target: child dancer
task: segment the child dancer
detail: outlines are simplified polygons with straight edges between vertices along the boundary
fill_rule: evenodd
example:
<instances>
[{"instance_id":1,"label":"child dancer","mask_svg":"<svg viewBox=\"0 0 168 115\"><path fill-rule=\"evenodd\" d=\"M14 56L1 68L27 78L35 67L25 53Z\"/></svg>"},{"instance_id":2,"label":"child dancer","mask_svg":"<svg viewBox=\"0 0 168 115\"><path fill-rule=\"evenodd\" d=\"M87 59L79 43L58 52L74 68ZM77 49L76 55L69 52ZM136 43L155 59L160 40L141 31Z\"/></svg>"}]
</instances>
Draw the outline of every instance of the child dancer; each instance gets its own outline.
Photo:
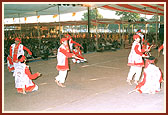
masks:
<instances>
[{"instance_id":1,"label":"child dancer","mask_svg":"<svg viewBox=\"0 0 168 115\"><path fill-rule=\"evenodd\" d=\"M25 56L21 55L18 57L18 61L19 61L16 67L15 68L15 72L14 70L13 76L15 76L15 88L17 88L17 92L20 93L26 94L26 92L38 91L36 90L38 90L38 86L31 80L37 78L39 76L40 76L41 73L38 72L34 74L31 74L30 69L29 71L29 66L28 66L25 64L26 60Z\"/></svg>"},{"instance_id":2,"label":"child dancer","mask_svg":"<svg viewBox=\"0 0 168 115\"><path fill-rule=\"evenodd\" d=\"M81 59L72 59L73 63L78 63L87 61L82 55L82 53L80 49L81 48L77 46L79 45L74 45L75 49L73 51L74 54L79 58ZM84 60L81 60L82 59Z\"/></svg>"},{"instance_id":3,"label":"child dancer","mask_svg":"<svg viewBox=\"0 0 168 115\"><path fill-rule=\"evenodd\" d=\"M64 87L66 86L62 84L65 82L65 79L67 75L67 71L69 70L68 59L69 58L71 57L78 58L74 55L76 54L70 53L70 52L68 44L68 38L63 38L59 41L61 42L61 46L58 48L57 57L57 67L56 67L59 72L59 75L55 77L55 82L56 82L58 86L63 87Z\"/></svg>"},{"instance_id":4,"label":"child dancer","mask_svg":"<svg viewBox=\"0 0 168 115\"><path fill-rule=\"evenodd\" d=\"M163 83L162 73L160 69L158 68L160 67L155 66L154 61L155 63L155 57L151 56L150 57L146 59L145 66L144 70L143 75L142 81L137 85L135 90L131 91L131 92L135 91L141 93L155 94L155 93L160 91L160 86L162 81Z\"/></svg>"},{"instance_id":5,"label":"child dancer","mask_svg":"<svg viewBox=\"0 0 168 115\"><path fill-rule=\"evenodd\" d=\"M133 37L134 41L132 45L131 51L128 58L128 66L130 66L130 70L128 74L127 81L130 85L132 85L131 82L132 79L135 73L135 79L134 83L137 84L138 84L139 79L140 79L142 68L144 66L144 62L142 58L142 57L146 57L145 56L141 50L141 44L138 42L140 42L140 38L139 35L134 35ZM146 49L145 51L147 51Z\"/></svg>"},{"instance_id":6,"label":"child dancer","mask_svg":"<svg viewBox=\"0 0 168 115\"><path fill-rule=\"evenodd\" d=\"M18 58L20 55L24 55L24 50L25 50L30 54L28 55L32 55L32 53L28 48L21 44L21 39L17 38L15 38L15 43L10 46L10 57L12 60L12 62L15 69L15 65L16 66L18 62Z\"/></svg>"}]
</instances>

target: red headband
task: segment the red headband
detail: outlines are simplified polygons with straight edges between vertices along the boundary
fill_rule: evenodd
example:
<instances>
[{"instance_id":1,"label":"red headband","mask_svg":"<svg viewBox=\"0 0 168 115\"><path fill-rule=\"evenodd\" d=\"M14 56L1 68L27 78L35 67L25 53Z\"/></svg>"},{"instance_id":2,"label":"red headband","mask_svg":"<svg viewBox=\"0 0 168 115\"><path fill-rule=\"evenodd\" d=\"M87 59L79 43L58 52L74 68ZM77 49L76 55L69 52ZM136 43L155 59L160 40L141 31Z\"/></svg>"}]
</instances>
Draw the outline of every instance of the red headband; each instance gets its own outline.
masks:
<instances>
[{"instance_id":1,"label":"red headband","mask_svg":"<svg viewBox=\"0 0 168 115\"><path fill-rule=\"evenodd\" d=\"M141 32L141 30L140 30L136 32Z\"/></svg>"},{"instance_id":2,"label":"red headband","mask_svg":"<svg viewBox=\"0 0 168 115\"><path fill-rule=\"evenodd\" d=\"M17 37L16 39L15 37L15 41L19 41L21 40Z\"/></svg>"},{"instance_id":3,"label":"red headband","mask_svg":"<svg viewBox=\"0 0 168 115\"><path fill-rule=\"evenodd\" d=\"M60 41L61 44L63 41L67 41L69 39L67 38L62 38Z\"/></svg>"},{"instance_id":4,"label":"red headband","mask_svg":"<svg viewBox=\"0 0 168 115\"><path fill-rule=\"evenodd\" d=\"M138 35L134 35L133 38L134 40L138 38L140 38L140 36Z\"/></svg>"}]
</instances>

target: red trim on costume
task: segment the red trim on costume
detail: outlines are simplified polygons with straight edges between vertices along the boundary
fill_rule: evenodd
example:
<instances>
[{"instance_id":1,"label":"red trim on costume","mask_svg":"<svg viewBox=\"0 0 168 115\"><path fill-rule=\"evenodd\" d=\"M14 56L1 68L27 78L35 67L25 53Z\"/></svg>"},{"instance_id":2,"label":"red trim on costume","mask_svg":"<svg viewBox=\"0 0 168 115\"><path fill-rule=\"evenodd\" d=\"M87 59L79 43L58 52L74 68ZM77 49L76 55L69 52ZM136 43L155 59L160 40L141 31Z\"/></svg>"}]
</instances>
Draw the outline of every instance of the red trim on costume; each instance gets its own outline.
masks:
<instances>
[{"instance_id":1,"label":"red trim on costume","mask_svg":"<svg viewBox=\"0 0 168 115\"><path fill-rule=\"evenodd\" d=\"M143 67L144 66L144 62L140 63L134 63L136 62L132 63L129 63L126 65L131 66L138 66Z\"/></svg>"},{"instance_id":2,"label":"red trim on costume","mask_svg":"<svg viewBox=\"0 0 168 115\"><path fill-rule=\"evenodd\" d=\"M144 53L146 48L142 48L144 49L141 49L141 52Z\"/></svg>"},{"instance_id":3,"label":"red trim on costume","mask_svg":"<svg viewBox=\"0 0 168 115\"><path fill-rule=\"evenodd\" d=\"M163 43L159 48L158 51L161 51L164 47Z\"/></svg>"},{"instance_id":4,"label":"red trim on costume","mask_svg":"<svg viewBox=\"0 0 168 115\"><path fill-rule=\"evenodd\" d=\"M19 45L20 45L21 42L21 40L17 46L16 45L15 43L13 58L13 62L17 62L18 61L17 57ZM25 50L30 54L28 55L32 55L32 53L27 47L23 46L23 50ZM12 58L12 46L10 46L10 55Z\"/></svg>"},{"instance_id":5,"label":"red trim on costume","mask_svg":"<svg viewBox=\"0 0 168 115\"><path fill-rule=\"evenodd\" d=\"M81 56L82 53L79 47L77 50L77 51L76 53L73 49L73 53L79 58L83 59L85 58ZM75 59L78 60L80 59Z\"/></svg>"},{"instance_id":6,"label":"red trim on costume","mask_svg":"<svg viewBox=\"0 0 168 115\"><path fill-rule=\"evenodd\" d=\"M136 45L134 49L137 54L141 56L144 54L138 50L139 45Z\"/></svg>"},{"instance_id":7,"label":"red trim on costume","mask_svg":"<svg viewBox=\"0 0 168 115\"><path fill-rule=\"evenodd\" d=\"M146 74L145 71L143 75L144 75L143 81L139 83L136 87L137 90L138 88L139 93L141 93L143 92L139 89L145 84L146 80Z\"/></svg>"},{"instance_id":8,"label":"red trim on costume","mask_svg":"<svg viewBox=\"0 0 168 115\"><path fill-rule=\"evenodd\" d=\"M25 89L26 92L31 92L35 87L36 86L34 82L31 82L35 85L27 87Z\"/></svg>"},{"instance_id":9,"label":"red trim on costume","mask_svg":"<svg viewBox=\"0 0 168 115\"><path fill-rule=\"evenodd\" d=\"M14 69L14 67L10 68L9 66L8 68L9 72L13 71Z\"/></svg>"},{"instance_id":10,"label":"red trim on costume","mask_svg":"<svg viewBox=\"0 0 168 115\"><path fill-rule=\"evenodd\" d=\"M21 88L17 88L17 92L19 93L23 93L23 89Z\"/></svg>"},{"instance_id":11,"label":"red trim on costume","mask_svg":"<svg viewBox=\"0 0 168 115\"><path fill-rule=\"evenodd\" d=\"M23 46L23 50L25 50L30 54L28 55L32 55L32 53L27 47Z\"/></svg>"},{"instance_id":12,"label":"red trim on costume","mask_svg":"<svg viewBox=\"0 0 168 115\"><path fill-rule=\"evenodd\" d=\"M65 65L61 66L62 65L57 65L57 70L63 70L61 71L68 70L69 70L68 59L67 57L65 60Z\"/></svg>"},{"instance_id":13,"label":"red trim on costume","mask_svg":"<svg viewBox=\"0 0 168 115\"><path fill-rule=\"evenodd\" d=\"M160 69L159 69L161 73L160 79L159 82L161 83L163 80L162 73Z\"/></svg>"},{"instance_id":14,"label":"red trim on costume","mask_svg":"<svg viewBox=\"0 0 168 115\"><path fill-rule=\"evenodd\" d=\"M68 39L71 39L71 42L69 42L77 45L81 47L82 48L83 48L82 45L72 40L71 36L68 34L67 33Z\"/></svg>"},{"instance_id":15,"label":"red trim on costume","mask_svg":"<svg viewBox=\"0 0 168 115\"><path fill-rule=\"evenodd\" d=\"M8 56L7 59L9 62L9 64L13 65L12 58Z\"/></svg>"},{"instance_id":16,"label":"red trim on costume","mask_svg":"<svg viewBox=\"0 0 168 115\"><path fill-rule=\"evenodd\" d=\"M67 57L72 57L73 55L73 53L66 52L68 51L62 48L60 48L60 52L62 53ZM69 50L69 49L68 48L68 50Z\"/></svg>"},{"instance_id":17,"label":"red trim on costume","mask_svg":"<svg viewBox=\"0 0 168 115\"><path fill-rule=\"evenodd\" d=\"M10 46L10 55L12 58L12 46Z\"/></svg>"},{"instance_id":18,"label":"red trim on costume","mask_svg":"<svg viewBox=\"0 0 168 115\"><path fill-rule=\"evenodd\" d=\"M27 74L30 79L34 79L38 77L38 74L37 73L33 74L32 75L28 67L26 66L25 70L25 74Z\"/></svg>"},{"instance_id":19,"label":"red trim on costume","mask_svg":"<svg viewBox=\"0 0 168 115\"><path fill-rule=\"evenodd\" d=\"M142 49L146 49L146 45L143 44L142 47ZM141 49L141 51L142 51L142 50Z\"/></svg>"},{"instance_id":20,"label":"red trim on costume","mask_svg":"<svg viewBox=\"0 0 168 115\"><path fill-rule=\"evenodd\" d=\"M25 60L25 56L22 55L22 58L18 60L21 62L23 62Z\"/></svg>"},{"instance_id":21,"label":"red trim on costume","mask_svg":"<svg viewBox=\"0 0 168 115\"><path fill-rule=\"evenodd\" d=\"M35 85L27 87L25 85L25 91L27 92L31 92L35 87L36 86L35 83L31 82ZM17 92L19 93L23 93L23 89L21 88L17 88Z\"/></svg>"}]
</instances>

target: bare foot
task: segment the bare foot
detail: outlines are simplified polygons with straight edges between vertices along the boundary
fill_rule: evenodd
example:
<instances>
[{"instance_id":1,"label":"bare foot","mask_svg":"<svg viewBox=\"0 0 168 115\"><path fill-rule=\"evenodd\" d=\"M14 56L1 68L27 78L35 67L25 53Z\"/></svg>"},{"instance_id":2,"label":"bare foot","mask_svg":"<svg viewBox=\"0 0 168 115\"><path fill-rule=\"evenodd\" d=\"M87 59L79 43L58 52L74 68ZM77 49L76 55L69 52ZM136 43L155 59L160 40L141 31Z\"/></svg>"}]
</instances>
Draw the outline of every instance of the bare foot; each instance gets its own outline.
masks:
<instances>
[{"instance_id":1,"label":"bare foot","mask_svg":"<svg viewBox=\"0 0 168 115\"><path fill-rule=\"evenodd\" d=\"M59 87L60 85L60 84L56 79L55 82L56 82Z\"/></svg>"},{"instance_id":2,"label":"bare foot","mask_svg":"<svg viewBox=\"0 0 168 115\"><path fill-rule=\"evenodd\" d=\"M132 85L131 80L126 80L126 82L130 85Z\"/></svg>"},{"instance_id":3,"label":"bare foot","mask_svg":"<svg viewBox=\"0 0 168 115\"><path fill-rule=\"evenodd\" d=\"M61 83L60 84L59 86L62 87L67 87Z\"/></svg>"},{"instance_id":4,"label":"bare foot","mask_svg":"<svg viewBox=\"0 0 168 115\"><path fill-rule=\"evenodd\" d=\"M23 94L26 94L24 91Z\"/></svg>"},{"instance_id":5,"label":"bare foot","mask_svg":"<svg viewBox=\"0 0 168 115\"><path fill-rule=\"evenodd\" d=\"M137 86L138 85L138 81L135 80L134 82Z\"/></svg>"}]
</instances>

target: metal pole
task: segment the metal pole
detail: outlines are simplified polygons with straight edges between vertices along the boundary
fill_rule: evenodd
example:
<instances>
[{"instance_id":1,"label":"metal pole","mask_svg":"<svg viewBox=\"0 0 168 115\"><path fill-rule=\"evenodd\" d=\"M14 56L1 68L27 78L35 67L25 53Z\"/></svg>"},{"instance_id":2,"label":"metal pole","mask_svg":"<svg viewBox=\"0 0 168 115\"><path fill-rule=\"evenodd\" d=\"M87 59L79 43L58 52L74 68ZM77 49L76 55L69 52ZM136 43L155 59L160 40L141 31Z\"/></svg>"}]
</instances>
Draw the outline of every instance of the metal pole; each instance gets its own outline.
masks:
<instances>
[{"instance_id":1,"label":"metal pole","mask_svg":"<svg viewBox=\"0 0 168 115\"><path fill-rule=\"evenodd\" d=\"M90 37L90 7L88 5L88 29L89 39Z\"/></svg>"},{"instance_id":2,"label":"metal pole","mask_svg":"<svg viewBox=\"0 0 168 115\"><path fill-rule=\"evenodd\" d=\"M132 35L133 33L133 28L134 28L132 23Z\"/></svg>"},{"instance_id":3,"label":"metal pole","mask_svg":"<svg viewBox=\"0 0 168 115\"><path fill-rule=\"evenodd\" d=\"M39 30L38 19L37 17L37 29L38 35L39 45L39 49L42 49L40 48L41 46L41 42ZM36 10L36 16L38 16L38 12Z\"/></svg>"},{"instance_id":4,"label":"metal pole","mask_svg":"<svg viewBox=\"0 0 168 115\"><path fill-rule=\"evenodd\" d=\"M20 38L21 36L21 25L20 18L20 14L18 14L19 18L20 30Z\"/></svg>"},{"instance_id":5,"label":"metal pole","mask_svg":"<svg viewBox=\"0 0 168 115\"><path fill-rule=\"evenodd\" d=\"M124 36L124 25L122 23L122 42L123 40L122 44L123 48L125 47L125 43Z\"/></svg>"},{"instance_id":6,"label":"metal pole","mask_svg":"<svg viewBox=\"0 0 168 115\"><path fill-rule=\"evenodd\" d=\"M38 19L37 17L37 24L38 36L38 40L40 37L39 28ZM38 17L38 12L36 10L36 14Z\"/></svg>"},{"instance_id":7,"label":"metal pole","mask_svg":"<svg viewBox=\"0 0 168 115\"><path fill-rule=\"evenodd\" d=\"M146 40L147 28L147 24L145 20L145 41ZM146 20L146 11L145 12L145 18ZM146 10L146 6L145 9Z\"/></svg>"},{"instance_id":8,"label":"metal pole","mask_svg":"<svg viewBox=\"0 0 168 115\"><path fill-rule=\"evenodd\" d=\"M97 7L96 9L96 49L98 49L98 39L97 26Z\"/></svg>"},{"instance_id":9,"label":"metal pole","mask_svg":"<svg viewBox=\"0 0 168 115\"><path fill-rule=\"evenodd\" d=\"M58 4L58 9L59 21L59 38L61 39L60 26L60 15L59 6Z\"/></svg>"},{"instance_id":10,"label":"metal pole","mask_svg":"<svg viewBox=\"0 0 168 115\"><path fill-rule=\"evenodd\" d=\"M122 21L121 19L122 23L122 35L121 44L123 47L124 49L124 28L123 17L123 13L122 16Z\"/></svg>"},{"instance_id":11,"label":"metal pole","mask_svg":"<svg viewBox=\"0 0 168 115\"><path fill-rule=\"evenodd\" d=\"M120 25L122 24L118 24L119 28L119 32L120 44L121 42L121 29ZM114 38L113 37L113 39L114 39Z\"/></svg>"},{"instance_id":12,"label":"metal pole","mask_svg":"<svg viewBox=\"0 0 168 115\"><path fill-rule=\"evenodd\" d=\"M157 44L157 42L158 30L158 9L157 7L157 11L156 24L156 38L155 39Z\"/></svg>"},{"instance_id":13,"label":"metal pole","mask_svg":"<svg viewBox=\"0 0 168 115\"><path fill-rule=\"evenodd\" d=\"M147 31L147 25L149 24L145 23L145 41L146 39L147 35L146 37Z\"/></svg>"}]
</instances>

